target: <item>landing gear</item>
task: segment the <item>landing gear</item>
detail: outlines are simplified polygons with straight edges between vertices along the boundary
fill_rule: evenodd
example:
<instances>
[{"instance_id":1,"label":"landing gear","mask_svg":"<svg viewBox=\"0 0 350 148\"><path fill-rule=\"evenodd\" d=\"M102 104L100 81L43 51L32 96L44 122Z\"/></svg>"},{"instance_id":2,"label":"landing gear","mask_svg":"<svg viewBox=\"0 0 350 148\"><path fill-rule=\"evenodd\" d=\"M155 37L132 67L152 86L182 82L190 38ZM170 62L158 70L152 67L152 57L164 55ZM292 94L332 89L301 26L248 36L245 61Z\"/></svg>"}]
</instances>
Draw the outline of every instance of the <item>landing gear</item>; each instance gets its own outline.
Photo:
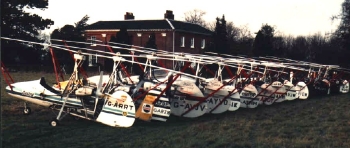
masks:
<instances>
[{"instance_id":1,"label":"landing gear","mask_svg":"<svg viewBox=\"0 0 350 148\"><path fill-rule=\"evenodd\" d=\"M23 113L24 115L28 115L31 114L31 109L32 108L28 107L23 109Z\"/></svg>"},{"instance_id":2,"label":"landing gear","mask_svg":"<svg viewBox=\"0 0 350 148\"><path fill-rule=\"evenodd\" d=\"M52 127L56 127L57 126L61 124L59 123L64 117L70 113L71 109L72 108L64 108L63 106L57 105L53 105L49 107L51 108L53 112L57 117L52 119L49 123ZM59 110L59 113L57 114L56 115L55 110ZM65 109L62 109L63 108Z\"/></svg>"},{"instance_id":3,"label":"landing gear","mask_svg":"<svg viewBox=\"0 0 350 148\"><path fill-rule=\"evenodd\" d=\"M31 108L29 107L27 107L27 103L25 101L24 106L23 113L24 115L28 115L31 114Z\"/></svg>"},{"instance_id":4,"label":"landing gear","mask_svg":"<svg viewBox=\"0 0 350 148\"><path fill-rule=\"evenodd\" d=\"M54 118L54 119L51 120L50 123L51 126L54 127L58 126L59 124L58 120Z\"/></svg>"}]
</instances>

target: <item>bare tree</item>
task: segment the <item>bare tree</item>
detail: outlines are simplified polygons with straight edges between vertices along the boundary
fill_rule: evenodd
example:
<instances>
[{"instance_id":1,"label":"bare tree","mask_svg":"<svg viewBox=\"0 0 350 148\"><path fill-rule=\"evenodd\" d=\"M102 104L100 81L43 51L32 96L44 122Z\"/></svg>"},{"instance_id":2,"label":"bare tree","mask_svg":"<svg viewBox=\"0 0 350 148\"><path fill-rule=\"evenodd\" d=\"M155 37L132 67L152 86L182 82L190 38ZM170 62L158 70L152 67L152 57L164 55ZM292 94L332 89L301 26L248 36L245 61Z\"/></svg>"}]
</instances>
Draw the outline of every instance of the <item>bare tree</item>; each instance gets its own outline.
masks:
<instances>
[{"instance_id":1,"label":"bare tree","mask_svg":"<svg viewBox=\"0 0 350 148\"><path fill-rule=\"evenodd\" d=\"M350 13L350 0L344 0L344 1L341 6L341 10L340 14L331 17L332 21L336 20L340 20L340 23L337 30L335 31L334 35L339 38L342 42L343 48L347 50L350 50Z\"/></svg>"},{"instance_id":2,"label":"bare tree","mask_svg":"<svg viewBox=\"0 0 350 148\"><path fill-rule=\"evenodd\" d=\"M228 22L226 25L227 32L229 37L233 35L238 39L241 40L247 40L253 38L253 37L250 30L249 29L248 25L243 25L239 27L235 26L233 22ZM206 28L214 32L215 30L216 25L216 21L212 21L207 23L206 24Z\"/></svg>"},{"instance_id":3,"label":"bare tree","mask_svg":"<svg viewBox=\"0 0 350 148\"><path fill-rule=\"evenodd\" d=\"M205 29L206 28L209 30L214 32L215 30L216 25L216 21L213 21L206 23Z\"/></svg>"},{"instance_id":4,"label":"bare tree","mask_svg":"<svg viewBox=\"0 0 350 148\"><path fill-rule=\"evenodd\" d=\"M324 36L319 32L313 35L307 36L307 40L310 47L307 53L308 60L313 61L318 57L315 56L322 54L322 53L326 53L328 51L324 51L324 47L326 46L327 42L327 40L325 36ZM338 49L333 49L334 51Z\"/></svg>"},{"instance_id":5,"label":"bare tree","mask_svg":"<svg viewBox=\"0 0 350 148\"><path fill-rule=\"evenodd\" d=\"M207 26L207 24L203 18L203 17L206 13L207 12L198 9L194 9L194 10L186 12L185 12L184 16L185 14L185 21L188 22L200 25L200 26L205 27Z\"/></svg>"},{"instance_id":6,"label":"bare tree","mask_svg":"<svg viewBox=\"0 0 350 148\"><path fill-rule=\"evenodd\" d=\"M278 57L282 57L286 56L284 55L285 51L284 52L285 48L285 42L283 37L281 36L275 36L273 39L273 55Z\"/></svg>"},{"instance_id":7,"label":"bare tree","mask_svg":"<svg viewBox=\"0 0 350 148\"><path fill-rule=\"evenodd\" d=\"M248 25L246 24L247 25L243 25L239 27L239 39L242 41L246 41L252 38L253 38L253 37L250 30L249 29Z\"/></svg>"},{"instance_id":8,"label":"bare tree","mask_svg":"<svg viewBox=\"0 0 350 148\"><path fill-rule=\"evenodd\" d=\"M240 29L239 28L235 26L233 22L229 22L226 24L227 38L230 40L228 41L233 41L235 42L239 40Z\"/></svg>"}]
</instances>

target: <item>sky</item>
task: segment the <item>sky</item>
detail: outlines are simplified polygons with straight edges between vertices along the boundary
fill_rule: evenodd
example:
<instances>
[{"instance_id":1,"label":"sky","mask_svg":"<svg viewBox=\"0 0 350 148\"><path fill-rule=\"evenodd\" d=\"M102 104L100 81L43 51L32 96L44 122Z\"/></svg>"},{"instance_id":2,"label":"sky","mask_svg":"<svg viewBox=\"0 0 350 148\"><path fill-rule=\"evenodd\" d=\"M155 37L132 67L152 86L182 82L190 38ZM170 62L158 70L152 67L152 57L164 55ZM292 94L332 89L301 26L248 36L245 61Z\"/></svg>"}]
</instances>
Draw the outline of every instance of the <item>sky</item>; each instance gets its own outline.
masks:
<instances>
[{"instance_id":1,"label":"sky","mask_svg":"<svg viewBox=\"0 0 350 148\"><path fill-rule=\"evenodd\" d=\"M39 14L44 18L49 18L53 20L55 24L49 29L44 32L48 33L67 24L73 24L86 15L90 16L89 24L99 21L116 20L123 20L125 12L131 12L135 15L135 20L160 19L164 19L164 14L166 10L172 10L176 20L184 20L184 13L191 10L198 9L206 12L203 18L209 22L214 22L216 17L220 17L224 14L227 22L231 21L237 26L247 25L249 29L252 33L256 32L261 28L262 24L268 24L275 27L276 31L280 34L297 36L298 35L310 35L316 33L324 34L334 31L337 27L340 21L331 21L331 17L339 13L341 9L341 3L345 0L229 0L206 0L176 0L172 1L158 0L126 0L122 1L116 0L49 0L49 7L43 11L38 9L34 9L26 10L27 12Z\"/></svg>"}]
</instances>

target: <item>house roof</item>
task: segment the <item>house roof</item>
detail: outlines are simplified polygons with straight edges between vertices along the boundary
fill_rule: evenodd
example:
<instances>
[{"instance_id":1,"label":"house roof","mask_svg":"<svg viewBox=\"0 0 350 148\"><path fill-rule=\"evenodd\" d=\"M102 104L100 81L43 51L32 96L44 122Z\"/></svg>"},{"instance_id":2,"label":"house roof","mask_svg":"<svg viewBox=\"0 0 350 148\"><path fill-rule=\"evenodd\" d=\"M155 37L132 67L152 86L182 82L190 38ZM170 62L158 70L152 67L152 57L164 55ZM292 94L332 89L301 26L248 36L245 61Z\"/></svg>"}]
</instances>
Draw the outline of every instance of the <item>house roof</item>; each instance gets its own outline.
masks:
<instances>
[{"instance_id":1,"label":"house roof","mask_svg":"<svg viewBox=\"0 0 350 148\"><path fill-rule=\"evenodd\" d=\"M125 28L129 30L169 30L169 31L174 29L176 31L189 32L198 34L211 35L212 33L211 31L203 27L196 24L173 20L164 19L162 20L131 20L111 21L99 21L88 26L87 25L86 31L95 30L113 30L118 29Z\"/></svg>"}]
</instances>

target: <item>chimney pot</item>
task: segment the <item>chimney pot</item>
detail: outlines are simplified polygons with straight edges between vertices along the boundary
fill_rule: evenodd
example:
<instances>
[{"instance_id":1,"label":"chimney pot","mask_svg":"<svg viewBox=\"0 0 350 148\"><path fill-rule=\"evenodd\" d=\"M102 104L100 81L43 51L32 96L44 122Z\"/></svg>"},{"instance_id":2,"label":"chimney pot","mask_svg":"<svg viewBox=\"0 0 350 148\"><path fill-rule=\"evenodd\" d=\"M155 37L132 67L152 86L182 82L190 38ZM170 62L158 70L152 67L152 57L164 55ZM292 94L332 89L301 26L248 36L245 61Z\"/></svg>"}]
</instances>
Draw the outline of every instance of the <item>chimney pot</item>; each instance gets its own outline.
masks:
<instances>
[{"instance_id":1,"label":"chimney pot","mask_svg":"<svg viewBox=\"0 0 350 148\"><path fill-rule=\"evenodd\" d=\"M164 15L164 19L169 19L174 20L174 16L173 11L169 10L166 10L166 13Z\"/></svg>"},{"instance_id":2,"label":"chimney pot","mask_svg":"<svg viewBox=\"0 0 350 148\"><path fill-rule=\"evenodd\" d=\"M125 16L124 14L124 20L134 20L135 17L134 17L133 13L129 12L126 12Z\"/></svg>"}]
</instances>

